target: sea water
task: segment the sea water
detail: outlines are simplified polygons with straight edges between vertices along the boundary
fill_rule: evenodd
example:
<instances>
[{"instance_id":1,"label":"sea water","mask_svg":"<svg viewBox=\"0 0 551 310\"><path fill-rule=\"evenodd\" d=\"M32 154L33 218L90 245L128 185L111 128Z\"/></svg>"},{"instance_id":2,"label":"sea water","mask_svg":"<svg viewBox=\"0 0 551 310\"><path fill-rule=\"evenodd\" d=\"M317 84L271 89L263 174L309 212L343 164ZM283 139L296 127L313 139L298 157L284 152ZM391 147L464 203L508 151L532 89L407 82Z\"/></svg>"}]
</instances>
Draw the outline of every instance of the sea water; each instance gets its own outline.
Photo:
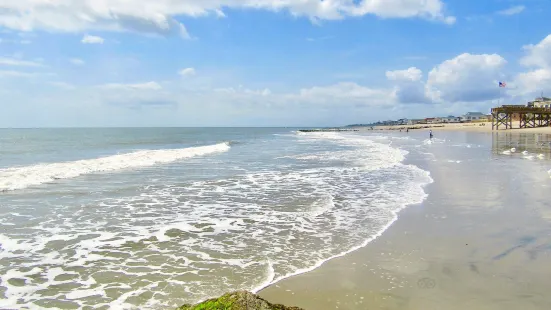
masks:
<instances>
[{"instance_id":1,"label":"sea water","mask_svg":"<svg viewBox=\"0 0 551 310\"><path fill-rule=\"evenodd\" d=\"M408 152L386 137L367 133L347 132L301 133L295 129L251 128L126 128L118 129L0 129L0 309L41 309L45 308L78 309L167 309L239 289L257 291L284 278L314 269L329 259L343 255L367 244L396 220L398 212L408 205L422 202L425 197L424 186L432 181L427 172L404 162Z\"/></svg>"}]
</instances>

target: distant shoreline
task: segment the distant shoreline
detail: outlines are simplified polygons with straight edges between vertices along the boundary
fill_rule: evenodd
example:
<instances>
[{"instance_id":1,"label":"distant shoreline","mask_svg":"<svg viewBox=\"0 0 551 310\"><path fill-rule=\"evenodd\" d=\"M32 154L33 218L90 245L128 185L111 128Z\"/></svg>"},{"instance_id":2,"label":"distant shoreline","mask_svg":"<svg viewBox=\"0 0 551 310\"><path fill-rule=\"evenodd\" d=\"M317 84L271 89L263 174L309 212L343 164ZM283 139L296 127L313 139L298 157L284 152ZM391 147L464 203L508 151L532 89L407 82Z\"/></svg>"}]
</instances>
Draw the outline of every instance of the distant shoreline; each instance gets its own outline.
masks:
<instances>
[{"instance_id":1,"label":"distant shoreline","mask_svg":"<svg viewBox=\"0 0 551 310\"><path fill-rule=\"evenodd\" d=\"M519 128L519 121L514 121L512 129L504 129L502 125L499 130L492 130L492 122L460 123L434 124L399 125L381 126L375 126L355 127L355 129L362 131L397 131L401 130L404 131L408 129L411 130L420 130L425 129L437 131L441 130L452 131L466 131L489 132L511 132L542 133L551 134L551 127L521 128Z\"/></svg>"}]
</instances>

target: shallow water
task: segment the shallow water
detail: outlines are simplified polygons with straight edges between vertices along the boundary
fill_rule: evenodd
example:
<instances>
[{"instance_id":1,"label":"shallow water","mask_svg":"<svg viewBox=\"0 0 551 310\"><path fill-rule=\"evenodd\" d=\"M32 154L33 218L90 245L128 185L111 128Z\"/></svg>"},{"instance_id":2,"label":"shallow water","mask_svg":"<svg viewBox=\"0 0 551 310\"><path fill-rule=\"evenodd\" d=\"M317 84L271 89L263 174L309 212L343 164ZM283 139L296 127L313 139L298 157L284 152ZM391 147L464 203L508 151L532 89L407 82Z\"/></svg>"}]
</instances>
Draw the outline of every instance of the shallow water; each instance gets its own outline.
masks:
<instances>
[{"instance_id":1,"label":"shallow water","mask_svg":"<svg viewBox=\"0 0 551 310\"><path fill-rule=\"evenodd\" d=\"M324 261L362 246L385 230L396 218L396 213L407 205L421 202L426 197L422 187L432 181L427 172L413 165L403 164L408 148L425 144L421 138L399 137L391 139L366 133L298 133L290 129L96 129L0 130L0 236L0 307L24 309L51 307L70 309L93 307L108 309L159 309L196 301L234 289L258 290L283 278L315 268Z\"/></svg>"},{"instance_id":2,"label":"shallow water","mask_svg":"<svg viewBox=\"0 0 551 310\"><path fill-rule=\"evenodd\" d=\"M312 272L283 281L262 291L261 296L269 300L310 309L343 309L352 310L375 309L409 310L428 309L486 309L490 310L551 309L550 286L551 229L550 176L551 163L549 147L540 143L550 141L551 136L509 132L489 133L467 132L435 132L435 138L428 144L428 132L419 131L406 134L388 133L383 137L377 137L378 141L392 141L392 145L410 152L403 163L415 165L430 172L433 182L424 188L428 196L421 204L409 207L399 213L399 219L379 238L364 248L339 259L333 260ZM529 158L533 154L544 154L543 158ZM502 153L514 147L516 151L509 154Z\"/></svg>"}]
</instances>

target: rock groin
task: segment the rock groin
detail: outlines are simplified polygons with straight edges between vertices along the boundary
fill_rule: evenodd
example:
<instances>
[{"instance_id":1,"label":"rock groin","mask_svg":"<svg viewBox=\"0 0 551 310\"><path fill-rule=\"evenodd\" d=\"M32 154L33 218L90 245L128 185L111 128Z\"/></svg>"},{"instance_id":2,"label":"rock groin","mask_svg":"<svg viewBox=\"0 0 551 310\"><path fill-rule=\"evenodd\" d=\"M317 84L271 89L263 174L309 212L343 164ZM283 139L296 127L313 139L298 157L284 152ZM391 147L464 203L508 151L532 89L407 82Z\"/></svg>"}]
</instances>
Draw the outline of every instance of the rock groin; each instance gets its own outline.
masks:
<instances>
[{"instance_id":1,"label":"rock groin","mask_svg":"<svg viewBox=\"0 0 551 310\"><path fill-rule=\"evenodd\" d=\"M305 310L297 307L289 307L278 304L272 304L256 295L246 291L240 291L238 292L228 293L218 298L210 299L195 305L183 305L176 310Z\"/></svg>"}]
</instances>

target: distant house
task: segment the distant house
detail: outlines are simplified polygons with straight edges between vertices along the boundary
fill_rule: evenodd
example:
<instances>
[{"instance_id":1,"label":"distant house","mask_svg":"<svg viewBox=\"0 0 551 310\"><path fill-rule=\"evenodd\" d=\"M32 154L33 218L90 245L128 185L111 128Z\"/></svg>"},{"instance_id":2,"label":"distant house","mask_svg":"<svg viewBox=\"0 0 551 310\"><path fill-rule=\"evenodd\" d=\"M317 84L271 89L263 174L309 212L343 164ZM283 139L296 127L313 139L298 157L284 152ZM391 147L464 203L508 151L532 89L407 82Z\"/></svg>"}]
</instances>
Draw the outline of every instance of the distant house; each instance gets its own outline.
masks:
<instances>
[{"instance_id":1,"label":"distant house","mask_svg":"<svg viewBox=\"0 0 551 310\"><path fill-rule=\"evenodd\" d=\"M408 125L422 124L426 122L425 121L424 119L411 119L409 120L408 121Z\"/></svg>"},{"instance_id":2,"label":"distant house","mask_svg":"<svg viewBox=\"0 0 551 310\"><path fill-rule=\"evenodd\" d=\"M441 119L439 118L426 118L425 120L426 124L436 124L441 123Z\"/></svg>"},{"instance_id":3,"label":"distant house","mask_svg":"<svg viewBox=\"0 0 551 310\"><path fill-rule=\"evenodd\" d=\"M530 107L545 108L551 108L551 98L543 97L538 97L540 98L536 98L534 101L528 102L528 106Z\"/></svg>"},{"instance_id":4,"label":"distant house","mask_svg":"<svg viewBox=\"0 0 551 310\"><path fill-rule=\"evenodd\" d=\"M399 119L397 122L398 125L408 125L409 123L408 119Z\"/></svg>"},{"instance_id":5,"label":"distant house","mask_svg":"<svg viewBox=\"0 0 551 310\"><path fill-rule=\"evenodd\" d=\"M461 117L451 116L451 115L449 116L440 118L442 123L457 123L461 122Z\"/></svg>"},{"instance_id":6,"label":"distant house","mask_svg":"<svg viewBox=\"0 0 551 310\"><path fill-rule=\"evenodd\" d=\"M488 116L480 112L469 112L462 116L461 117L461 121L469 122L474 121L486 121L488 120Z\"/></svg>"}]
</instances>

